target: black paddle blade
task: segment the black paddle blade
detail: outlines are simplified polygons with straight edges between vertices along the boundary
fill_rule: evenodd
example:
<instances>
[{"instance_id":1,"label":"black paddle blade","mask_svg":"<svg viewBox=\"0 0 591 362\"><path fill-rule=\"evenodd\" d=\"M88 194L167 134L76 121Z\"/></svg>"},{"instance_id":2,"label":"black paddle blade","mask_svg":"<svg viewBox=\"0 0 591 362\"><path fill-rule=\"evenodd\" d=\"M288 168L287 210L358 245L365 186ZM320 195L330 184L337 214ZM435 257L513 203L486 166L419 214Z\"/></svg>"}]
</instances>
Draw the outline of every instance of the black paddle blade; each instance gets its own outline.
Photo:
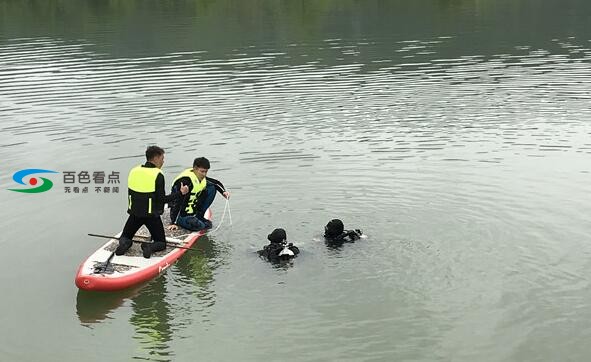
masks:
<instances>
[{"instance_id":1,"label":"black paddle blade","mask_svg":"<svg viewBox=\"0 0 591 362\"><path fill-rule=\"evenodd\" d=\"M93 273L96 274L111 274L115 271L111 263L111 261L113 258L116 252L112 252L109 256L105 262L97 262L94 267Z\"/></svg>"},{"instance_id":2,"label":"black paddle blade","mask_svg":"<svg viewBox=\"0 0 591 362\"><path fill-rule=\"evenodd\" d=\"M115 270L114 271L113 265L109 262L99 262L95 264L93 272L95 274L113 274Z\"/></svg>"}]
</instances>

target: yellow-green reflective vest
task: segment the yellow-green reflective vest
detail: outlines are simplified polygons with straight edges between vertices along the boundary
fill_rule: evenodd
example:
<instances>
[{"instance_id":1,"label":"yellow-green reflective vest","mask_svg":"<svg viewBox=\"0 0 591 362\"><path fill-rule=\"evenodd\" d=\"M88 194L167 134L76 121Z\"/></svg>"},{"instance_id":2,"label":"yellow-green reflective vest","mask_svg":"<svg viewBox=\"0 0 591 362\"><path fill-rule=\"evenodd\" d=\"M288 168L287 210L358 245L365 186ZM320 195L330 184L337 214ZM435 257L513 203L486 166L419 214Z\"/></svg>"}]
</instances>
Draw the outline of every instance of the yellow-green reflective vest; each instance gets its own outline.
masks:
<instances>
[{"instance_id":1,"label":"yellow-green reflective vest","mask_svg":"<svg viewBox=\"0 0 591 362\"><path fill-rule=\"evenodd\" d=\"M140 165L131 170L128 177L128 213L141 217L158 215L155 209L154 211L153 205L155 197L156 178L162 171L156 167L151 168Z\"/></svg>"},{"instance_id":2,"label":"yellow-green reflective vest","mask_svg":"<svg viewBox=\"0 0 591 362\"><path fill-rule=\"evenodd\" d=\"M201 192L206 186L206 180L205 176L200 182L197 177L192 168L190 168L185 170L174 179L173 184L179 179L185 177L189 177L192 183L192 187L189 199L185 208L185 212L191 216L194 212L194 208L198 197Z\"/></svg>"}]
</instances>

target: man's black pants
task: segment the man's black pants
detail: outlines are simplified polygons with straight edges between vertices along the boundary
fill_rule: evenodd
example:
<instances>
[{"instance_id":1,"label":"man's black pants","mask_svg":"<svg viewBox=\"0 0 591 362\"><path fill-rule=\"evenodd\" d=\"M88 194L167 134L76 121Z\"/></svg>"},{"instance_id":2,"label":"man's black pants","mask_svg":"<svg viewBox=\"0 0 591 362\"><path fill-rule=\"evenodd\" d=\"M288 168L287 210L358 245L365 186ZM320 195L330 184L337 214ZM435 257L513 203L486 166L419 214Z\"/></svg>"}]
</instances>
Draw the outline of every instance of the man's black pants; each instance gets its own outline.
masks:
<instances>
[{"instance_id":1,"label":"man's black pants","mask_svg":"<svg viewBox=\"0 0 591 362\"><path fill-rule=\"evenodd\" d=\"M142 225L146 225L154 242L151 245L152 252L164 250L166 247L166 238L163 224L160 216L152 217L138 217L133 215L129 215L121 236L131 239Z\"/></svg>"}]
</instances>

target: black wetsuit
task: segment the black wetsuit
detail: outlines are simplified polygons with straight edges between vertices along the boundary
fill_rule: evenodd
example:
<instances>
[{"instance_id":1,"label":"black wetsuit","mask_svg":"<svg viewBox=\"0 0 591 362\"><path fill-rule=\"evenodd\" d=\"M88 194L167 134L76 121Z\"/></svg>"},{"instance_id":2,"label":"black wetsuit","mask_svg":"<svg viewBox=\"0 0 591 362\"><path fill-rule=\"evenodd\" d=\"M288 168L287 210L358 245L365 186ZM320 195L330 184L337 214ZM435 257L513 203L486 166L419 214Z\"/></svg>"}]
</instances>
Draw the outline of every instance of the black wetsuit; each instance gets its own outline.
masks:
<instances>
[{"instance_id":1,"label":"black wetsuit","mask_svg":"<svg viewBox=\"0 0 591 362\"><path fill-rule=\"evenodd\" d=\"M354 242L355 240L359 240L362 234L361 230L357 229L353 230L345 230L339 235L332 237L325 235L325 241L327 245L332 246L338 246L342 245L347 242Z\"/></svg>"},{"instance_id":2,"label":"black wetsuit","mask_svg":"<svg viewBox=\"0 0 591 362\"><path fill-rule=\"evenodd\" d=\"M291 259L299 254L299 249L291 243L286 244L284 243L271 243L265 246L264 246L262 250L256 251L260 256L272 262L278 262ZM280 255L284 248L288 248L294 255L283 254L285 255Z\"/></svg>"}]
</instances>

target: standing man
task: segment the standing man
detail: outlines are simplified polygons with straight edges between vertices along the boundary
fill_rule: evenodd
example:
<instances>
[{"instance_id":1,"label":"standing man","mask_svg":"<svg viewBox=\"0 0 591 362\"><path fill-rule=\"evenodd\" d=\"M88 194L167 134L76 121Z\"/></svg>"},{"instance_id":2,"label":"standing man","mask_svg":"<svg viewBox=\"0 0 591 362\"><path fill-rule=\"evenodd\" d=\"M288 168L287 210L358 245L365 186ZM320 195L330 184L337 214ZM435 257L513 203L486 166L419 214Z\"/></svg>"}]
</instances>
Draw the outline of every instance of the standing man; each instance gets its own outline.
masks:
<instances>
[{"instance_id":1,"label":"standing man","mask_svg":"<svg viewBox=\"0 0 591 362\"><path fill-rule=\"evenodd\" d=\"M215 179L206 176L210 167L209 159L202 157L194 159L193 167L185 170L175 178L172 190L173 193L178 191L182 185L188 185L189 193L178 201L171 203L171 225L167 228L170 230L176 230L179 226L188 230L195 231L211 228L213 223L204 217L205 212L212 203L216 195L216 191L223 195L224 198L229 199L230 195L221 182Z\"/></svg>"},{"instance_id":2,"label":"standing man","mask_svg":"<svg viewBox=\"0 0 591 362\"><path fill-rule=\"evenodd\" d=\"M125 225L115 254L122 255L134 244L131 239L142 225L146 225L153 239L153 243L141 245L144 258L149 258L153 252L164 250L166 246L166 240L164 228L160 216L163 212L164 204L175 200L188 193L189 189L185 184L180 184L178 190L170 195L165 195L165 178L161 171L164 161L164 150L157 146L149 146L146 150L146 163L133 168L130 172L128 178L128 211L129 216Z\"/></svg>"}]
</instances>

